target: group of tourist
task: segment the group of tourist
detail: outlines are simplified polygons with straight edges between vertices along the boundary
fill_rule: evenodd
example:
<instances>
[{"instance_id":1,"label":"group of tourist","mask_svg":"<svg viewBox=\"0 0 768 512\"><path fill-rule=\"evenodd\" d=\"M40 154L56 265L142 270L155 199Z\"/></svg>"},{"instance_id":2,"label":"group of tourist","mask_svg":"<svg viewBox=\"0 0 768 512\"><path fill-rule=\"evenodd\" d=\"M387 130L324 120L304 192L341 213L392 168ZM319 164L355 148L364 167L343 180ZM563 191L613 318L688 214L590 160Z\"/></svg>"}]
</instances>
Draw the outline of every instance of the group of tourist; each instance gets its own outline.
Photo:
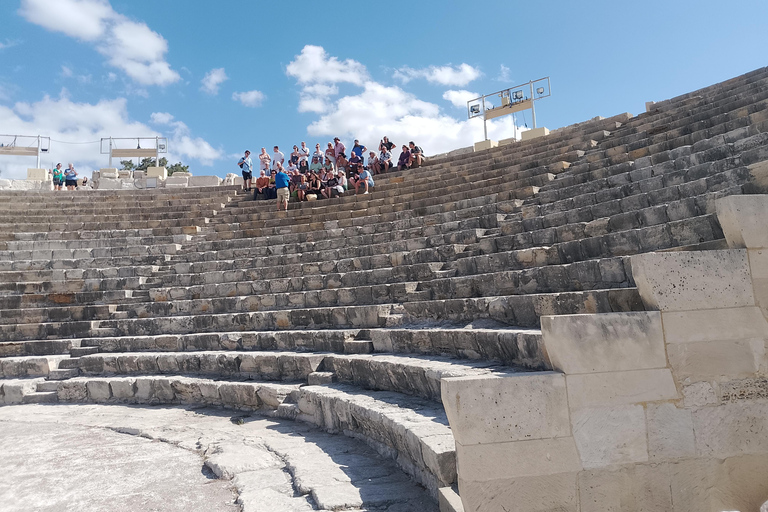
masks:
<instances>
[{"instance_id":1,"label":"group of tourist","mask_svg":"<svg viewBox=\"0 0 768 512\"><path fill-rule=\"evenodd\" d=\"M375 185L373 176L384 173L394 168L392 161L392 151L396 146L386 136L380 141L378 152L370 151L356 139L348 157L345 144L337 137L322 151L320 143L316 144L313 153L304 141L298 146L294 145L286 163L285 154L275 145L271 156L264 147L258 156L259 164L259 178L253 179L253 161L247 149L238 163L243 177L245 190L254 192L254 199L278 199L278 210L287 208L291 195L299 201L307 201L335 197L354 187L356 193L368 194ZM403 145L397 164L399 171L419 167L424 163L423 150L412 141L407 145ZM366 152L369 159L365 163Z\"/></svg>"},{"instance_id":2,"label":"group of tourist","mask_svg":"<svg viewBox=\"0 0 768 512\"><path fill-rule=\"evenodd\" d=\"M62 170L62 163L58 163L50 172L52 175L54 190L62 190L62 186L65 186L67 190L75 190L78 186L77 178L78 174L75 169L72 163L69 163L67 169ZM84 185L88 178L84 178Z\"/></svg>"}]
</instances>

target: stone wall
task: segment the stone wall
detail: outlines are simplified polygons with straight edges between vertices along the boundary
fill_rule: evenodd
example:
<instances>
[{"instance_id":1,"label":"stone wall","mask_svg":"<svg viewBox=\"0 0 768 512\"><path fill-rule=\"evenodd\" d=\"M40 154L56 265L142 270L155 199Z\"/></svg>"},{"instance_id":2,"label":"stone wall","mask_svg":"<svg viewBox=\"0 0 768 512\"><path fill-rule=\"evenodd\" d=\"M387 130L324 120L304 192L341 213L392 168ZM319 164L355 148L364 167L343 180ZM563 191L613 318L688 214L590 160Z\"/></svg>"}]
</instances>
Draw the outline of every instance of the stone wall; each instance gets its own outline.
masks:
<instances>
[{"instance_id":1,"label":"stone wall","mask_svg":"<svg viewBox=\"0 0 768 512\"><path fill-rule=\"evenodd\" d=\"M648 253L631 257L633 276L648 312L547 316L542 318L543 341L553 372L443 379L442 399L456 440L460 496L467 511L680 511L757 511L768 496L768 368L766 345L768 335L768 232L763 225L768 215L768 196L731 196L717 200L717 213L730 249L717 251Z\"/></svg>"}]
</instances>

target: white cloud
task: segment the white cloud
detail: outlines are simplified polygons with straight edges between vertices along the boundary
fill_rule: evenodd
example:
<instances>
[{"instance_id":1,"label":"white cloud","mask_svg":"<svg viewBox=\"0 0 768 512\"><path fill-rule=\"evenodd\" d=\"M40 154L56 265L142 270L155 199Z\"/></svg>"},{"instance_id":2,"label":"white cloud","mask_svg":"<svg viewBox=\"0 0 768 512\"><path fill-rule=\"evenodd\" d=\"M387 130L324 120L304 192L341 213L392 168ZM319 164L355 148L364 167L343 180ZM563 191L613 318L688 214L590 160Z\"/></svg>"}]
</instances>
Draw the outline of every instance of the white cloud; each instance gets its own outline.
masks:
<instances>
[{"instance_id":1,"label":"white cloud","mask_svg":"<svg viewBox=\"0 0 768 512\"><path fill-rule=\"evenodd\" d=\"M479 69L473 67L463 62L460 66L454 67L450 65L441 67L433 66L421 69L415 69L405 66L397 69L392 78L399 79L404 85L414 79L422 78L432 83L449 86L464 86L481 76Z\"/></svg>"},{"instance_id":2,"label":"white cloud","mask_svg":"<svg viewBox=\"0 0 768 512\"><path fill-rule=\"evenodd\" d=\"M502 63L500 66L500 71L498 77L494 80L498 81L505 82L510 82L511 80L510 68L506 66Z\"/></svg>"},{"instance_id":3,"label":"white cloud","mask_svg":"<svg viewBox=\"0 0 768 512\"><path fill-rule=\"evenodd\" d=\"M117 15L107 0L23 0L18 13L30 22L41 26L49 30L63 33L71 37L86 41L95 41L105 34L107 27L107 22Z\"/></svg>"},{"instance_id":4,"label":"white cloud","mask_svg":"<svg viewBox=\"0 0 768 512\"><path fill-rule=\"evenodd\" d=\"M0 105L0 124L6 133L39 134L52 137L51 151L42 155L41 166L48 168L57 162L73 162L79 171L89 176L91 171L108 166L108 157L100 154L98 141L103 137L151 137L169 135L146 124L129 119L126 98L102 100L94 104L73 102L67 96L65 89L58 98L44 97L39 102L27 103L17 103L11 106ZM181 159L195 170L195 163L208 165L221 156L221 152L199 137L192 137L187 126L167 114L158 118L173 124L169 138L169 160L176 161ZM2 179L22 179L26 177L26 168L35 166L35 159L28 157L5 157L0 164L3 168Z\"/></svg>"},{"instance_id":5,"label":"white cloud","mask_svg":"<svg viewBox=\"0 0 768 512\"><path fill-rule=\"evenodd\" d=\"M73 72L72 69L66 66L62 65L61 68L61 75L68 78L73 76Z\"/></svg>"},{"instance_id":6,"label":"white cloud","mask_svg":"<svg viewBox=\"0 0 768 512\"><path fill-rule=\"evenodd\" d=\"M232 98L234 101L238 101L247 107L259 107L265 98L265 95L261 91L255 90L251 91L243 92L237 92L233 93Z\"/></svg>"},{"instance_id":7,"label":"white cloud","mask_svg":"<svg viewBox=\"0 0 768 512\"><path fill-rule=\"evenodd\" d=\"M95 49L108 59L109 64L124 71L131 79L143 85L170 85L181 78L164 59L168 49L167 41L159 34L151 30L145 23L133 21L113 10L109 2L105 0L23 0L18 13L29 21L52 31L61 32L71 37L94 44Z\"/></svg>"},{"instance_id":8,"label":"white cloud","mask_svg":"<svg viewBox=\"0 0 768 512\"><path fill-rule=\"evenodd\" d=\"M174 116L169 113L158 112L151 114L150 119L153 124L165 125L169 124L174 120Z\"/></svg>"},{"instance_id":9,"label":"white cloud","mask_svg":"<svg viewBox=\"0 0 768 512\"><path fill-rule=\"evenodd\" d=\"M224 68L215 68L207 73L201 82L202 84L201 90L212 95L217 95L219 91L219 86L228 79Z\"/></svg>"},{"instance_id":10,"label":"white cloud","mask_svg":"<svg viewBox=\"0 0 768 512\"><path fill-rule=\"evenodd\" d=\"M480 96L480 94L473 92L465 90L449 90L444 93L442 97L446 100L453 104L456 108L462 108L466 109L468 101Z\"/></svg>"},{"instance_id":11,"label":"white cloud","mask_svg":"<svg viewBox=\"0 0 768 512\"><path fill-rule=\"evenodd\" d=\"M364 65L351 59L341 60L334 56L329 56L321 46L306 45L302 50L286 68L286 74L295 78L302 87L298 108L299 112L309 112L322 113L327 111L331 106L330 97L339 94L338 83L350 83L356 85L362 85L369 79L367 70Z\"/></svg>"},{"instance_id":12,"label":"white cloud","mask_svg":"<svg viewBox=\"0 0 768 512\"><path fill-rule=\"evenodd\" d=\"M443 113L438 105L422 100L399 87L383 85L370 79L364 67L356 62L357 77L367 77L361 83L358 78L345 80L363 88L361 92L332 100L340 92L335 85L342 78L350 75L337 73L333 77L319 71L312 80L299 73L296 63L307 54L313 55L323 62L347 63L355 61L341 61L335 57L329 57L321 47L305 47L300 56L288 66L288 75L293 76L302 87L299 97L299 111L319 113L318 118L307 127L309 135L317 137L341 136L349 142L355 137L371 149L375 149L382 136L386 135L396 144L401 145L413 140L423 147L427 154L434 154L468 146L481 139L483 132L481 119L457 119ZM497 140L512 137L515 131L512 117L488 121L489 136ZM454 75L463 73L464 79L478 73L473 67L469 73L461 67L451 68L453 76L442 68L429 71L428 76L434 80L459 81ZM450 91L450 98L456 95L473 94L466 91ZM394 156L399 156L399 148Z\"/></svg>"},{"instance_id":13,"label":"white cloud","mask_svg":"<svg viewBox=\"0 0 768 512\"><path fill-rule=\"evenodd\" d=\"M296 78L299 84L334 83L346 82L362 86L368 75L365 66L358 62L351 59L341 61L335 57L330 57L322 47L310 45L306 45L302 50L286 68L286 73L290 76Z\"/></svg>"}]
</instances>

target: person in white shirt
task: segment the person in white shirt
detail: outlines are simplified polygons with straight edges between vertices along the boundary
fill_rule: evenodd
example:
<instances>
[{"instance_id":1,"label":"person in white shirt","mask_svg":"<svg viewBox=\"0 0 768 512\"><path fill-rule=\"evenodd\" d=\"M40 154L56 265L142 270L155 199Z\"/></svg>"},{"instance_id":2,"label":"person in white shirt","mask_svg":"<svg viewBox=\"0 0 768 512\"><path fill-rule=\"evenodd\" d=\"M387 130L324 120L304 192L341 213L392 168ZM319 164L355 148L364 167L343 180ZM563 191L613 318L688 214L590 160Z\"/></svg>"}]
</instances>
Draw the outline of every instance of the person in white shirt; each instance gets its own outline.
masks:
<instances>
[{"instance_id":1,"label":"person in white shirt","mask_svg":"<svg viewBox=\"0 0 768 512\"><path fill-rule=\"evenodd\" d=\"M306 145L306 142L302 141L299 150L299 168L302 173L306 173L308 171L310 150Z\"/></svg>"},{"instance_id":2,"label":"person in white shirt","mask_svg":"<svg viewBox=\"0 0 768 512\"><path fill-rule=\"evenodd\" d=\"M261 149L261 154L259 155L260 165L260 170L266 171L265 172L266 177L271 175L270 167L271 157L267 154L266 150L263 146Z\"/></svg>"},{"instance_id":3,"label":"person in white shirt","mask_svg":"<svg viewBox=\"0 0 768 512\"><path fill-rule=\"evenodd\" d=\"M316 148L312 156L317 157L319 162L324 162L325 158L325 153L322 151L319 143L316 143Z\"/></svg>"},{"instance_id":4,"label":"person in white shirt","mask_svg":"<svg viewBox=\"0 0 768 512\"><path fill-rule=\"evenodd\" d=\"M272 160L272 170L276 173L278 169L276 164L278 163L282 166L285 160L283 153L279 151L279 147L274 145Z\"/></svg>"}]
</instances>

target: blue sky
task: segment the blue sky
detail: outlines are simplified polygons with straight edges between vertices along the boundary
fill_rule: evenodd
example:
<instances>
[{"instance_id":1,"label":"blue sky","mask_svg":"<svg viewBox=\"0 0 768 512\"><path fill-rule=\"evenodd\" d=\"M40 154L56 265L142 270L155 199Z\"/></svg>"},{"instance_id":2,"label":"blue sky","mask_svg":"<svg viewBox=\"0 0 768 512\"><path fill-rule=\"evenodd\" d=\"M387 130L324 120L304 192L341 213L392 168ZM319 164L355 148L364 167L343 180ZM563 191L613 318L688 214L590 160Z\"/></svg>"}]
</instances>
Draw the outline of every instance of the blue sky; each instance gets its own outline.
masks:
<instances>
[{"instance_id":1,"label":"blue sky","mask_svg":"<svg viewBox=\"0 0 768 512\"><path fill-rule=\"evenodd\" d=\"M170 0L3 0L0 4L0 133L49 136L56 141L42 163L73 161L81 172L108 166L95 141L102 137L168 136L171 161L184 161L195 175L237 173L236 160L243 150L278 145L285 150L302 141L324 145L338 134L348 146L354 137L372 148L384 134L398 144L414 139L428 155L470 145L482 137L482 121L467 121L465 102L471 93L484 94L550 75L553 95L537 103L538 124L553 129L599 116L643 112L645 101L662 100L766 66L768 3L764 0L735 0L725 3L706 0L545 2L496 1L476 2L286 2ZM0 178L22 178L35 159L2 156ZM490 124L490 138L498 139L512 136L512 118L508 116ZM516 118L517 125L531 124L530 113Z\"/></svg>"}]
</instances>

